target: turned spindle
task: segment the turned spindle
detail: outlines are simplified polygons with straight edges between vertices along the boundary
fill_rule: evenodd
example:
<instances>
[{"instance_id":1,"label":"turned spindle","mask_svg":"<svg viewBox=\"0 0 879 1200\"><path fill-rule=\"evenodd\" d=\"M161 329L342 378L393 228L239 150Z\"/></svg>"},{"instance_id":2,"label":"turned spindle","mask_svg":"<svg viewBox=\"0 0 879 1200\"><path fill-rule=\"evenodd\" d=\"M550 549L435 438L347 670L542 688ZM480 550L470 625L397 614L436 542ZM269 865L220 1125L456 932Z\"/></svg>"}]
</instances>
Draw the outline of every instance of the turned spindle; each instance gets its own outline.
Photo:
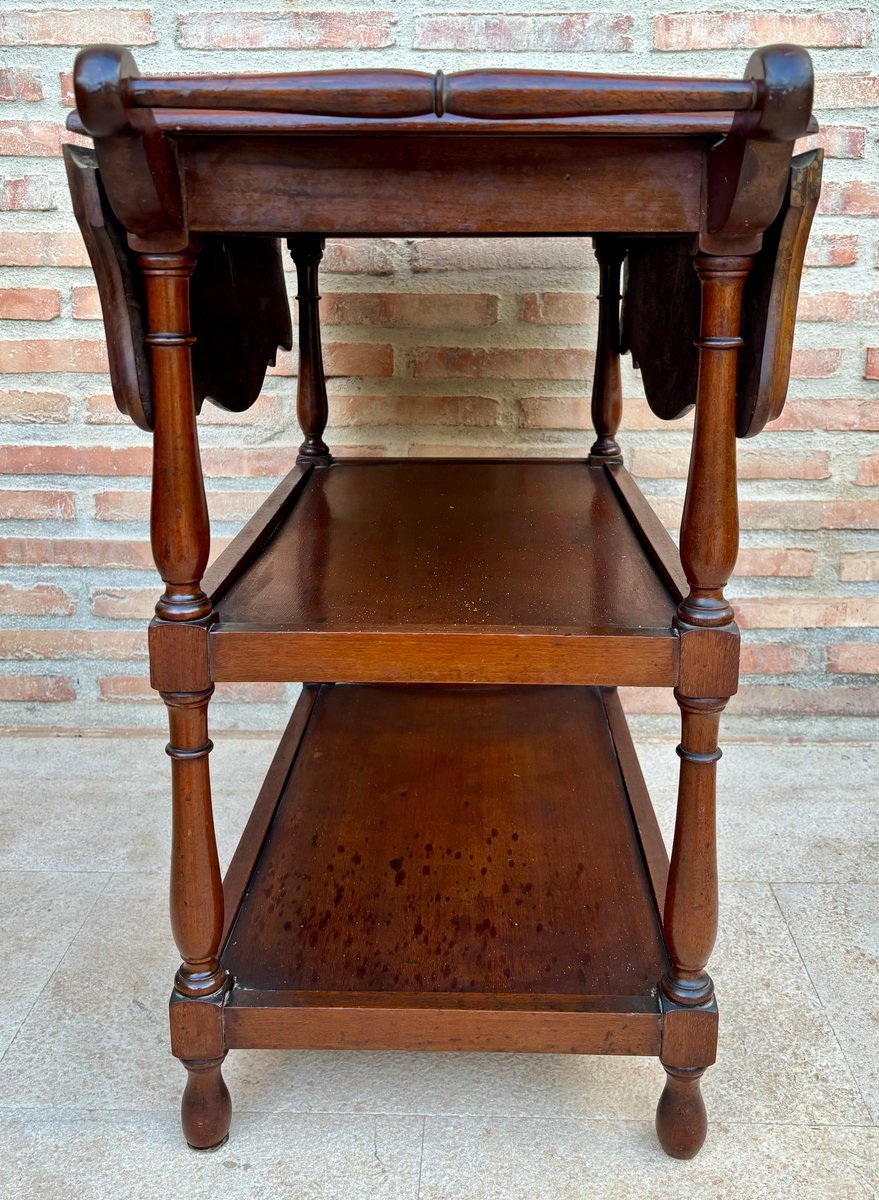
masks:
<instances>
[{"instance_id":1,"label":"turned spindle","mask_svg":"<svg viewBox=\"0 0 879 1200\"><path fill-rule=\"evenodd\" d=\"M593 238L594 251L599 267L599 319L591 407L591 418L597 437L590 451L590 462L622 462L621 450L615 439L622 417L622 394L620 372L620 268L625 255L625 248L617 238L602 236Z\"/></svg>"},{"instance_id":2,"label":"turned spindle","mask_svg":"<svg viewBox=\"0 0 879 1200\"><path fill-rule=\"evenodd\" d=\"M330 452L322 437L328 420L328 403L322 354L319 313L318 271L325 244L324 239L313 235L300 235L288 239L288 247L296 267L297 283L299 361L297 391L297 415L304 439L298 451L297 462L323 464L330 463Z\"/></svg>"}]
</instances>

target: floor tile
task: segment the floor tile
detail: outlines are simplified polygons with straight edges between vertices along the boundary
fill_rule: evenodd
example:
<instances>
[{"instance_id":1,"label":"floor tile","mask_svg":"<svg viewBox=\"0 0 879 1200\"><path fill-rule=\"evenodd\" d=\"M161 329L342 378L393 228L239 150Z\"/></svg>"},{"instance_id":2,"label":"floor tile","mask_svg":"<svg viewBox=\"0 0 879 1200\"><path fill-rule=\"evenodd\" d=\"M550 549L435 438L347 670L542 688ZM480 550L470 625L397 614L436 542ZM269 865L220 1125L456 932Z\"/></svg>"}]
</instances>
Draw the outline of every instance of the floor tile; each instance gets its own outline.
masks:
<instances>
[{"instance_id":1,"label":"floor tile","mask_svg":"<svg viewBox=\"0 0 879 1200\"><path fill-rule=\"evenodd\" d=\"M775 890L781 908L803 960L860 1089L870 1107L873 1119L879 1123L879 886L850 884L844 885L801 885L776 885Z\"/></svg>"},{"instance_id":2,"label":"floor tile","mask_svg":"<svg viewBox=\"0 0 879 1200\"><path fill-rule=\"evenodd\" d=\"M91 873L59 874L52 872L0 871L0 943L3 953L5 985L0 993L0 1057L6 1049L63 956L109 878L107 874Z\"/></svg>"},{"instance_id":3,"label":"floor tile","mask_svg":"<svg viewBox=\"0 0 879 1200\"><path fill-rule=\"evenodd\" d=\"M494 1117L427 1118L419 1200L602 1200L667 1200L672 1194L718 1200L863 1200L874 1195L879 1179L879 1131L872 1129L810 1129L779 1125L715 1125L698 1157L688 1163L669 1159L659 1148L651 1124L636 1122L608 1122Z\"/></svg>"},{"instance_id":4,"label":"floor tile","mask_svg":"<svg viewBox=\"0 0 879 1200\"><path fill-rule=\"evenodd\" d=\"M5 738L2 748L8 777L20 780L19 787L9 787L0 796L0 869L131 871L168 871L170 835L170 766L161 736L117 738ZM272 739L228 738L219 733L211 762L218 845L224 864L231 855L276 747ZM40 805L28 805L24 820L20 790L33 786L29 781L39 782Z\"/></svg>"},{"instance_id":5,"label":"floor tile","mask_svg":"<svg viewBox=\"0 0 879 1200\"><path fill-rule=\"evenodd\" d=\"M808 745L734 744L724 748L724 756L718 766L718 858L720 879L730 881L879 882L879 747L830 744ZM641 764L666 842L670 846L673 833L677 783L677 759L671 746L646 741L638 748Z\"/></svg>"},{"instance_id":6,"label":"floor tile","mask_svg":"<svg viewBox=\"0 0 879 1200\"><path fill-rule=\"evenodd\" d=\"M48 1196L55 1200L142 1200L179 1194L190 1200L252 1200L256 1197L304 1200L416 1200L423 1124L420 1118L300 1114L281 1117L237 1117L228 1143L214 1152L198 1153L185 1147L176 1117L125 1113L33 1113L0 1113L0 1160L3 1164L0 1195L20 1197Z\"/></svg>"}]
</instances>

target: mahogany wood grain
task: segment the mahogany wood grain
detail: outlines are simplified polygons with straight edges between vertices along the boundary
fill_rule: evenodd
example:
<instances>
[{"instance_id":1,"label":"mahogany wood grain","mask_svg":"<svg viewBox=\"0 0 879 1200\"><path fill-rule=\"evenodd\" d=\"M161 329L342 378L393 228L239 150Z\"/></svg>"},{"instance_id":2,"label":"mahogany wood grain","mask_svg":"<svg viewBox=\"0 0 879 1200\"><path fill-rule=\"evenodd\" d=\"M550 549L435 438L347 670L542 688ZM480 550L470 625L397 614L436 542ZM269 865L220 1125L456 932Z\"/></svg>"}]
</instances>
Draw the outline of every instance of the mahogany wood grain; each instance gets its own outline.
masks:
<instances>
[{"instance_id":1,"label":"mahogany wood grain","mask_svg":"<svg viewBox=\"0 0 879 1200\"><path fill-rule=\"evenodd\" d=\"M321 236L463 234L508 234L612 232L637 228L666 233L699 229L705 143L652 137L644 142L606 137L590 140L587 155L579 137L421 137L404 133L392 138L379 134L331 139L256 136L236 140L234 155L223 138L193 136L180 143L188 201L188 217L191 230L225 229L255 233L312 233ZM498 188L507 196L507 204L497 204Z\"/></svg>"},{"instance_id":2,"label":"mahogany wood grain","mask_svg":"<svg viewBox=\"0 0 879 1200\"><path fill-rule=\"evenodd\" d=\"M680 641L669 628L623 632L618 630L558 630L551 635L543 630L512 626L457 633L440 628L381 628L332 631L308 630L237 624L221 621L210 628L211 679L226 682L247 681L286 682L329 677L341 682L541 684L572 684L638 686L672 686L678 681Z\"/></svg>"},{"instance_id":3,"label":"mahogany wood grain","mask_svg":"<svg viewBox=\"0 0 879 1200\"><path fill-rule=\"evenodd\" d=\"M650 996L666 962L658 922L600 694L594 688L465 688L340 686L322 690L257 868L222 956L238 987L274 990L440 991L635 996ZM356 746L356 770L350 770L351 751Z\"/></svg>"},{"instance_id":4,"label":"mahogany wood grain","mask_svg":"<svg viewBox=\"0 0 879 1200\"><path fill-rule=\"evenodd\" d=\"M602 699L620 770L638 833L642 854L658 913L664 912L669 868L669 858L641 770L616 687L602 688Z\"/></svg>"},{"instance_id":5,"label":"mahogany wood grain","mask_svg":"<svg viewBox=\"0 0 879 1200\"><path fill-rule=\"evenodd\" d=\"M297 383L297 411L300 427L306 437L299 449L297 462L327 465L330 460L329 449L322 438L328 418L328 404L321 345L319 314L318 272L325 245L323 237L301 236L288 239L288 247L296 265L299 342L299 357Z\"/></svg>"},{"instance_id":6,"label":"mahogany wood grain","mask_svg":"<svg viewBox=\"0 0 879 1200\"><path fill-rule=\"evenodd\" d=\"M229 589L219 607L221 623L315 631L412 628L460 633L518 626L548 632L614 632L639 635L641 630L670 631L676 603L644 552L604 472L571 460L383 460L342 461L314 470L298 500L257 559Z\"/></svg>"},{"instance_id":7,"label":"mahogany wood grain","mask_svg":"<svg viewBox=\"0 0 879 1200\"><path fill-rule=\"evenodd\" d=\"M318 685L305 685L282 737L223 881L224 911L224 925L220 947L225 946L232 924L236 917L258 860L294 761L306 731L318 692Z\"/></svg>"},{"instance_id":8,"label":"mahogany wood grain","mask_svg":"<svg viewBox=\"0 0 879 1200\"><path fill-rule=\"evenodd\" d=\"M621 461L621 450L615 439L621 421L623 404L620 371L620 268L625 255L625 246L619 239L607 237L593 239L594 248L599 267L599 319L591 407L592 421L597 437L590 451L590 462Z\"/></svg>"},{"instance_id":9,"label":"mahogany wood grain","mask_svg":"<svg viewBox=\"0 0 879 1200\"><path fill-rule=\"evenodd\" d=\"M607 474L616 492L623 510L627 515L643 546L673 597L680 600L688 593L688 586L677 546L628 471L622 465L608 464Z\"/></svg>"}]
</instances>

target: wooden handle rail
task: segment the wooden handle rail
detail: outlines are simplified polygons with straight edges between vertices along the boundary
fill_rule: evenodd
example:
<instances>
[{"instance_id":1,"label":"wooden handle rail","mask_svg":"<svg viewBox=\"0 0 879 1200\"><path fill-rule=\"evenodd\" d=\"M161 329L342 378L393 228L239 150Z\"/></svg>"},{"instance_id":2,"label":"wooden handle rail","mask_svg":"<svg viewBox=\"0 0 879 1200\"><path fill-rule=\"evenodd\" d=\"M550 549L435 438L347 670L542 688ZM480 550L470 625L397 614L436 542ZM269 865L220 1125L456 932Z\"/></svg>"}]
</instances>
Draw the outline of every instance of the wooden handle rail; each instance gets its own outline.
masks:
<instances>
[{"instance_id":1,"label":"wooden handle rail","mask_svg":"<svg viewBox=\"0 0 879 1200\"><path fill-rule=\"evenodd\" d=\"M498 120L673 112L750 111L757 105L760 93L755 80L701 80L654 77L608 77L581 73L510 70L473 70L446 75L404 70L314 71L277 75L129 78L125 98L129 107L267 111L329 117L396 118L449 114L487 120Z\"/></svg>"}]
</instances>

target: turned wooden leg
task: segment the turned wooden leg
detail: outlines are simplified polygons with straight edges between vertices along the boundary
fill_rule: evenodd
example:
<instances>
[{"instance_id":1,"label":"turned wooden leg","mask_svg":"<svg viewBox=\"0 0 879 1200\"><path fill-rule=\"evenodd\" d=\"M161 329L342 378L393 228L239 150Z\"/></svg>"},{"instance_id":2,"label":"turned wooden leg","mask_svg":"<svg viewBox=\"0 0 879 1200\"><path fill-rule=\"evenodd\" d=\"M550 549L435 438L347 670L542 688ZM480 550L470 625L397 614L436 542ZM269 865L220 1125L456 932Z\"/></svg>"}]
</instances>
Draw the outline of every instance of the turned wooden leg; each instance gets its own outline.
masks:
<instances>
[{"instance_id":1,"label":"turned wooden leg","mask_svg":"<svg viewBox=\"0 0 879 1200\"><path fill-rule=\"evenodd\" d=\"M620 267L626 252L619 239L602 236L593 239L594 252L599 265L599 320L592 394L591 415L597 438L590 451L590 462L622 462L621 450L615 439L622 416L622 396L620 372Z\"/></svg>"},{"instance_id":2,"label":"turned wooden leg","mask_svg":"<svg viewBox=\"0 0 879 1200\"><path fill-rule=\"evenodd\" d=\"M298 453L297 462L325 464L330 463L330 452L323 438L328 416L328 403L322 355L319 314L318 270L325 244L324 239L313 235L300 235L288 239L288 246L296 267L299 341L299 357L297 395L297 410L299 423L305 437Z\"/></svg>"},{"instance_id":3,"label":"turned wooden leg","mask_svg":"<svg viewBox=\"0 0 879 1200\"><path fill-rule=\"evenodd\" d=\"M701 1092L700 1082L705 1068L679 1069L665 1065L667 1079L656 1111L656 1129L660 1143L667 1154L678 1159L689 1159L695 1156L704 1143L707 1132L707 1115Z\"/></svg>"},{"instance_id":4,"label":"turned wooden leg","mask_svg":"<svg viewBox=\"0 0 879 1200\"><path fill-rule=\"evenodd\" d=\"M184 1060L188 1075L181 1105L182 1128L187 1142L194 1149L205 1150L218 1148L227 1141L232 1112L231 1098L221 1072L222 1059L204 1061Z\"/></svg>"}]
</instances>

